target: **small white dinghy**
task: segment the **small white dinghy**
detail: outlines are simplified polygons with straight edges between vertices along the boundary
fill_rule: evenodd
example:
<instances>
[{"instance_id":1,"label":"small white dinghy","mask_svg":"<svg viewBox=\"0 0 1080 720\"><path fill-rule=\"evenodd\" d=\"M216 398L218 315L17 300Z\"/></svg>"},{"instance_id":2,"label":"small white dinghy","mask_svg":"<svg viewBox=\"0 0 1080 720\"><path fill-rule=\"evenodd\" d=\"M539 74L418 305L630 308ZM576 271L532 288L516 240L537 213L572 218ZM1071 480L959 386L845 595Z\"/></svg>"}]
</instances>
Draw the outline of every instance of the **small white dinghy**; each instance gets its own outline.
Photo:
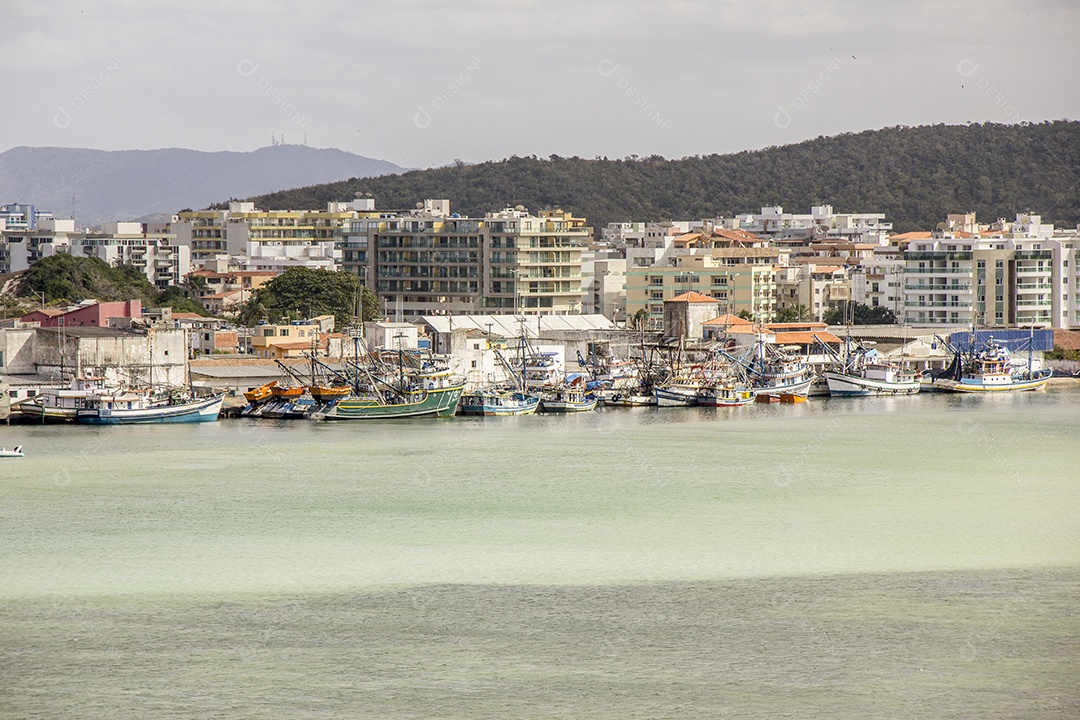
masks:
<instances>
[{"instance_id":1,"label":"small white dinghy","mask_svg":"<svg viewBox=\"0 0 1080 720\"><path fill-rule=\"evenodd\" d=\"M22 446L15 446L12 450L8 450L5 448L0 448L0 458L19 458L24 457L22 450Z\"/></svg>"}]
</instances>

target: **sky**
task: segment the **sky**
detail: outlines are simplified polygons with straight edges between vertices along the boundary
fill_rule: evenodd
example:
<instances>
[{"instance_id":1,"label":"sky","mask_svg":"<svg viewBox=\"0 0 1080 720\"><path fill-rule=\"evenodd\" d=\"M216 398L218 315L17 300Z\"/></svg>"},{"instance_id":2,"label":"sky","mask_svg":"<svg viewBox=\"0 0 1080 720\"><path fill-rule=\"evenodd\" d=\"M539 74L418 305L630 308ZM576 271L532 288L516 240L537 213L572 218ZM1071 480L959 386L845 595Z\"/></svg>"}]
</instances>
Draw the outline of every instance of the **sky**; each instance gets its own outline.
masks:
<instances>
[{"instance_id":1,"label":"sky","mask_svg":"<svg viewBox=\"0 0 1080 720\"><path fill-rule=\"evenodd\" d=\"M568 0L398 0L394 2L199 0L64 2L7 0L0 63L6 77L5 112L0 127L0 151L19 146L81 147L108 150L167 148L248 151L277 142L336 148L414 168L499 159L513 155L608 157L661 155L670 158L758 149L829 135L900 125L1037 122L1080 117L1080 3L1075 0L973 0L922 2L907 0L741 0L653 2L572 2Z\"/></svg>"}]
</instances>

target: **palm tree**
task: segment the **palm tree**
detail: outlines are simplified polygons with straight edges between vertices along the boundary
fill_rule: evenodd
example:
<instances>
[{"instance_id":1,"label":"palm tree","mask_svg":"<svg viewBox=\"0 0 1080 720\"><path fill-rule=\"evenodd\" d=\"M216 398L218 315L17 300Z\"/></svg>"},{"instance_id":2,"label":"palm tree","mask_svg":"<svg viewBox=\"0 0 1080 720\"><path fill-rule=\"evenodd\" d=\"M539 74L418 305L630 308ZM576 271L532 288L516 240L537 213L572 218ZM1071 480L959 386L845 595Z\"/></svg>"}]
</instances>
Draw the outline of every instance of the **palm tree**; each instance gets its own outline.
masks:
<instances>
[{"instance_id":1,"label":"palm tree","mask_svg":"<svg viewBox=\"0 0 1080 720\"><path fill-rule=\"evenodd\" d=\"M197 297L199 291L205 290L207 287L207 282L205 277L201 275L188 274L185 279L184 284L185 290L189 297Z\"/></svg>"},{"instance_id":2,"label":"palm tree","mask_svg":"<svg viewBox=\"0 0 1080 720\"><path fill-rule=\"evenodd\" d=\"M261 320L265 319L268 313L267 309L261 300L259 292L253 292L252 296L239 307L237 318L238 322L248 327L253 327Z\"/></svg>"}]
</instances>

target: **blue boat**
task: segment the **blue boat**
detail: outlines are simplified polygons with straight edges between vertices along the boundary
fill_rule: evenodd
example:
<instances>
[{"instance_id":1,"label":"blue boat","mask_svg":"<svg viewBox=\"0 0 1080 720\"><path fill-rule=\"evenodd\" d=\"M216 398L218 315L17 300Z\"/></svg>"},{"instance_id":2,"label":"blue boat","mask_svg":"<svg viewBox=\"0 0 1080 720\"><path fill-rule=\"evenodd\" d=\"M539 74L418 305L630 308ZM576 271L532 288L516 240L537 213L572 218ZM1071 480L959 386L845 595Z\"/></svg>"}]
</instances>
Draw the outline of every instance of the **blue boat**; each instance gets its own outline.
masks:
<instances>
[{"instance_id":1,"label":"blue boat","mask_svg":"<svg viewBox=\"0 0 1080 720\"><path fill-rule=\"evenodd\" d=\"M502 416L525 415L534 413L540 405L540 397L519 392L493 389L479 390L463 395L459 404L459 414L471 416Z\"/></svg>"}]
</instances>

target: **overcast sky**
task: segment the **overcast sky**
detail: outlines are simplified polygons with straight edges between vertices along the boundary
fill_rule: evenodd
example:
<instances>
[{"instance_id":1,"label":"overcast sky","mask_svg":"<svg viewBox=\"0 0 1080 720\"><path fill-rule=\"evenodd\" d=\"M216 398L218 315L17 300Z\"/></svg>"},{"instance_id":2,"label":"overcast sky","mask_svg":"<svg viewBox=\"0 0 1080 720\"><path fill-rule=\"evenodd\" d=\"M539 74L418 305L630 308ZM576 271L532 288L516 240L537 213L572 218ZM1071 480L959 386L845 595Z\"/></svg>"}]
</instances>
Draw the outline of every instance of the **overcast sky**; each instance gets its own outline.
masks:
<instances>
[{"instance_id":1,"label":"overcast sky","mask_svg":"<svg viewBox=\"0 0 1080 720\"><path fill-rule=\"evenodd\" d=\"M922 2L890 0L607 2L500 0L361 2L292 2L221 0L69 3L7 0L0 56L6 79L0 150L22 145L126 149L181 147L202 150L250 150L270 144L272 135L291 143L337 148L414 167L524 155L677 157L760 148L845 132L901 125L1080 118L1080 2L1073 0Z\"/></svg>"}]
</instances>

